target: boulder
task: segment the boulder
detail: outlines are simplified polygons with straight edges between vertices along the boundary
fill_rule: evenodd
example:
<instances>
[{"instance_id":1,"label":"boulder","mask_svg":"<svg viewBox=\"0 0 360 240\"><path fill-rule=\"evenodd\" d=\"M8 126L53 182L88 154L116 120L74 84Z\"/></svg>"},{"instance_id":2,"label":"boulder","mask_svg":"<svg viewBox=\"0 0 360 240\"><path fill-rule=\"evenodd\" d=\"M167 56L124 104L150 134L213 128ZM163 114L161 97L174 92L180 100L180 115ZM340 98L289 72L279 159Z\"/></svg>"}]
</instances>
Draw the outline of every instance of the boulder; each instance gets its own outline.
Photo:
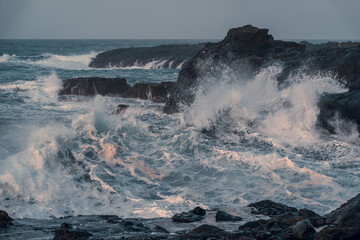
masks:
<instances>
[{"instance_id":1,"label":"boulder","mask_svg":"<svg viewBox=\"0 0 360 240\"><path fill-rule=\"evenodd\" d=\"M55 230L54 240L81 240L88 239L88 238L93 235L85 230L73 230L73 229L72 225L66 223L62 223L59 229Z\"/></svg>"},{"instance_id":2,"label":"boulder","mask_svg":"<svg viewBox=\"0 0 360 240\"><path fill-rule=\"evenodd\" d=\"M274 202L270 200L263 200L258 202L249 204L248 207L256 208L258 211L260 213L264 215L269 216L279 215L283 214L287 212L295 212L299 211L295 208L286 206L286 205Z\"/></svg>"},{"instance_id":3,"label":"boulder","mask_svg":"<svg viewBox=\"0 0 360 240\"><path fill-rule=\"evenodd\" d=\"M224 211L217 211L215 218L217 222L224 221L242 221L242 218L241 217L232 215Z\"/></svg>"},{"instance_id":4,"label":"boulder","mask_svg":"<svg viewBox=\"0 0 360 240\"><path fill-rule=\"evenodd\" d=\"M304 220L296 223L292 228L292 233L295 239L311 239L316 232L311 223L310 220Z\"/></svg>"},{"instance_id":5,"label":"boulder","mask_svg":"<svg viewBox=\"0 0 360 240\"><path fill-rule=\"evenodd\" d=\"M13 219L9 217L8 213L2 210L0 210L0 228L4 228L10 226L8 225L12 225L12 221Z\"/></svg>"},{"instance_id":6,"label":"boulder","mask_svg":"<svg viewBox=\"0 0 360 240\"><path fill-rule=\"evenodd\" d=\"M360 193L358 195L339 207L339 208L324 216L328 225L319 232L314 238L318 240L337 239L341 240L348 239L360 239Z\"/></svg>"},{"instance_id":7,"label":"boulder","mask_svg":"<svg viewBox=\"0 0 360 240\"><path fill-rule=\"evenodd\" d=\"M172 219L174 222L183 223L187 223L199 221L203 220L206 213L207 212L203 209L199 207L196 207L196 208L188 212L184 212L175 214L172 218Z\"/></svg>"},{"instance_id":8,"label":"boulder","mask_svg":"<svg viewBox=\"0 0 360 240\"><path fill-rule=\"evenodd\" d=\"M225 231L222 229L211 225L205 224L195 228L187 233L186 236L189 239L227 239L226 236L227 235Z\"/></svg>"}]
</instances>

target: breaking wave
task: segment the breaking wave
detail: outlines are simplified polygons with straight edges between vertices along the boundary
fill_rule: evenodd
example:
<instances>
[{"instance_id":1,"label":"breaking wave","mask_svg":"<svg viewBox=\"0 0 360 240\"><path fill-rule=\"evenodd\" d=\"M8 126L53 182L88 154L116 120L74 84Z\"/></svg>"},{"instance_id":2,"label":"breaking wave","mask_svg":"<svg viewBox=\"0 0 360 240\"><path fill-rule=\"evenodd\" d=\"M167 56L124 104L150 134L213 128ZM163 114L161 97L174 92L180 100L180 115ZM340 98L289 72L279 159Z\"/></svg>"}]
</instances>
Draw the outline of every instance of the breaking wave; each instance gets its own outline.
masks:
<instances>
[{"instance_id":1,"label":"breaking wave","mask_svg":"<svg viewBox=\"0 0 360 240\"><path fill-rule=\"evenodd\" d=\"M181 69L183 65L186 61L184 61L180 63L178 63L174 60L169 60L167 59L163 60L159 59L161 60L152 60L148 62L144 63L143 62L135 61L133 65L128 66L118 65L113 65L109 64L108 68L113 69Z\"/></svg>"},{"instance_id":2,"label":"breaking wave","mask_svg":"<svg viewBox=\"0 0 360 240\"><path fill-rule=\"evenodd\" d=\"M96 56L97 52L92 52L88 54L74 55L67 56L63 55L51 54L49 53L34 57L25 59L21 57L14 55L3 54L0 58L0 63L24 64L29 64L34 65L51 68L75 70L85 70L90 68L88 66L92 58Z\"/></svg>"},{"instance_id":3,"label":"breaking wave","mask_svg":"<svg viewBox=\"0 0 360 240\"><path fill-rule=\"evenodd\" d=\"M280 66L272 66L262 70L252 79L240 79L227 71L219 78L208 78L198 91L194 104L182 113L167 115L158 110L162 105L140 100L104 97L99 96L78 102L57 100L56 96L59 86L59 80L55 73L30 82L16 82L0 90L17 93L19 97L26 98L27 110L24 114L36 116L27 129L30 135L16 140L24 146L18 153L0 159L0 198L0 209L10 209L15 217L45 218L84 214L115 214L126 217L166 217L198 205L209 209L224 206L238 208L258 200L269 199L300 208L307 207L321 214L330 211L351 197L352 192L359 189L360 179L353 166L357 166L360 155L358 138L349 140L340 135L331 136L316 128L317 100L323 92L344 92L331 77L298 75L290 76L291 87L278 89L276 77L282 70ZM117 104L126 104L130 107L119 115L114 114Z\"/></svg>"}]
</instances>

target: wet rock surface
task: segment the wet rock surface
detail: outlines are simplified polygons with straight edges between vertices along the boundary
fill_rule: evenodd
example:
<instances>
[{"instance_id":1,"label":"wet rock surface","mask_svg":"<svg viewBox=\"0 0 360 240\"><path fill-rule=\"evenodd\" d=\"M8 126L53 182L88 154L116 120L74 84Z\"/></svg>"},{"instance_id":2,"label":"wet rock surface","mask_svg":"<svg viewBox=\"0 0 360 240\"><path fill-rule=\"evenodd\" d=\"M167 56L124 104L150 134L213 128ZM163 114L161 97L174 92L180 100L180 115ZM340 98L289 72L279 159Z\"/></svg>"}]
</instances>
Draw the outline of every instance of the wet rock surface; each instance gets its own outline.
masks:
<instances>
[{"instance_id":1,"label":"wet rock surface","mask_svg":"<svg viewBox=\"0 0 360 240\"><path fill-rule=\"evenodd\" d=\"M280 88L288 86L286 80L289 75L299 72L305 73L311 75L320 72L334 75L341 83L350 88L350 92L342 94L328 94L322 97L319 104L321 112L318 124L332 132L331 124L328 120L330 116L334 116L336 112L339 112L341 117L360 123L360 115L356 113L359 106L360 66L360 43L346 42L348 43L337 43L333 42L318 45L305 42L298 43L275 40L272 36L268 34L268 29L261 29L248 25L240 28L230 29L225 39L217 43L209 43L182 67L177 80L177 87L164 108L164 112L171 113L181 111L181 106L186 106L191 105L195 98L198 87L206 78L204 75L216 76L225 66L231 68L235 72L239 70L242 75L250 76L256 74L260 68L276 64L281 64L283 71L277 78ZM249 79L246 77L238 77L239 81L243 79Z\"/></svg>"},{"instance_id":2,"label":"wet rock surface","mask_svg":"<svg viewBox=\"0 0 360 240\"><path fill-rule=\"evenodd\" d=\"M12 221L13 219L9 217L8 213L2 210L0 210L0 228L4 228L10 226L8 225L12 225Z\"/></svg>"},{"instance_id":3,"label":"wet rock surface","mask_svg":"<svg viewBox=\"0 0 360 240\"><path fill-rule=\"evenodd\" d=\"M204 47L204 42L199 44L192 44L170 45L165 45L150 47L122 48L104 52L99 54L93 59L89 65L89 67L98 68L121 67L121 68L132 67L136 67L161 68L177 68L183 64L186 61L195 56L198 51ZM150 66L146 65L149 64L153 64Z\"/></svg>"},{"instance_id":4,"label":"wet rock surface","mask_svg":"<svg viewBox=\"0 0 360 240\"><path fill-rule=\"evenodd\" d=\"M78 78L73 78L64 80L63 84L64 88L60 91L60 95L71 95L88 96L103 95L101 96L109 95L120 96L126 92L130 87L127 83L127 80L124 78L111 78L89 77L82 77Z\"/></svg>"},{"instance_id":5,"label":"wet rock surface","mask_svg":"<svg viewBox=\"0 0 360 240\"><path fill-rule=\"evenodd\" d=\"M127 82L126 78L110 78L88 77L90 78L83 77L78 78L73 78L64 80L63 84L63 88L59 94L62 95L90 96L100 95L105 96L115 96L127 98L135 98L139 99L150 100L154 102L166 102L175 89L176 83L174 82L163 82L156 84L138 83L131 87Z\"/></svg>"},{"instance_id":6,"label":"wet rock surface","mask_svg":"<svg viewBox=\"0 0 360 240\"><path fill-rule=\"evenodd\" d=\"M199 207L196 207L196 208L188 212L184 212L175 214L172 218L172 219L174 222L183 223L189 223L193 222L202 221L203 220L206 213L207 212L203 209Z\"/></svg>"},{"instance_id":7,"label":"wet rock surface","mask_svg":"<svg viewBox=\"0 0 360 240\"><path fill-rule=\"evenodd\" d=\"M360 239L360 194L332 212L322 217L309 209L298 209L267 200L250 204L247 210L259 211L254 215L256 220L238 224L233 228L225 227L232 222L217 222L214 211L209 212L199 207L187 212L174 215L182 217L181 221L165 218L146 219L134 218L123 219L114 215L103 215L68 217L53 219L15 219L13 225L0 229L0 239L49 239L53 238L57 240L64 239L131 239L135 240L146 239L275 239L279 240L302 239L315 239L319 240L338 239ZM9 217L2 210L1 216L11 221ZM202 221L187 221L194 218L200 219ZM261 215L260 211L269 216Z\"/></svg>"},{"instance_id":8,"label":"wet rock surface","mask_svg":"<svg viewBox=\"0 0 360 240\"><path fill-rule=\"evenodd\" d=\"M239 221L244 220L241 217L235 216L228 213L224 211L217 211L215 218L217 222L226 221Z\"/></svg>"}]
</instances>

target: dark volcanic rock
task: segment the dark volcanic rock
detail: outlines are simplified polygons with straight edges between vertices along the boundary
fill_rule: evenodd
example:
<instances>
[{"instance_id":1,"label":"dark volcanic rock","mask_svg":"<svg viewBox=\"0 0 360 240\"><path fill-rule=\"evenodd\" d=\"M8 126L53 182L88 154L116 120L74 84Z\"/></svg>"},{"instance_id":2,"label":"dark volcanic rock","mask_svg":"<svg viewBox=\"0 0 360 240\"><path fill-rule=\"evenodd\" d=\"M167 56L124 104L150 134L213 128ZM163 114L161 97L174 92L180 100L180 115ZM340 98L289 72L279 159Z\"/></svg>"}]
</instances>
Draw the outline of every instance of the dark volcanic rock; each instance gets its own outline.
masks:
<instances>
[{"instance_id":1,"label":"dark volcanic rock","mask_svg":"<svg viewBox=\"0 0 360 240\"><path fill-rule=\"evenodd\" d=\"M11 223L13 219L9 217L7 213L5 211L1 210L0 211L0 228L4 228L10 226L8 225L12 225L12 223Z\"/></svg>"},{"instance_id":2,"label":"dark volcanic rock","mask_svg":"<svg viewBox=\"0 0 360 240\"><path fill-rule=\"evenodd\" d=\"M66 79L63 84L64 88L61 90L60 95L75 95L88 96L103 95L103 96L107 95L111 95L120 96L126 91L130 88L125 78L113 78L85 77L76 78Z\"/></svg>"},{"instance_id":3,"label":"dark volcanic rock","mask_svg":"<svg viewBox=\"0 0 360 240\"><path fill-rule=\"evenodd\" d=\"M88 239L92 234L89 233L85 230L71 230L73 229L71 225L66 223L63 223L59 229L55 230L54 240L79 240Z\"/></svg>"},{"instance_id":4,"label":"dark volcanic rock","mask_svg":"<svg viewBox=\"0 0 360 240\"><path fill-rule=\"evenodd\" d=\"M222 221L241 221L242 219L241 217L232 215L223 211L217 211L215 218L217 222Z\"/></svg>"},{"instance_id":5,"label":"dark volcanic rock","mask_svg":"<svg viewBox=\"0 0 360 240\"><path fill-rule=\"evenodd\" d=\"M316 232L311 223L310 220L302 220L304 221L297 222L292 228L292 232L295 239L308 239L312 238L315 233Z\"/></svg>"},{"instance_id":6,"label":"dark volcanic rock","mask_svg":"<svg viewBox=\"0 0 360 240\"><path fill-rule=\"evenodd\" d=\"M350 93L342 94L330 94L323 96L320 102L320 108L321 112L319 120L320 125L332 131L328 116L332 116L339 112L340 116L354 121L359 124L360 118L357 110L359 106L360 76L360 43L346 42L348 43L331 43L316 45L305 42L301 44L275 40L268 33L268 29L260 29L249 25L239 28L230 29L225 39L217 43L210 43L200 50L196 56L188 61L182 68L177 79L177 87L164 108L164 112L171 113L181 111L181 106L190 106L194 100L196 92L204 79L204 73L215 77L224 65L244 74L253 75L258 72L261 67L265 67L279 62L283 67L283 71L277 77L279 87L286 87L288 83L285 81L290 74L295 74L300 71L311 75L319 72L330 73L337 77L341 83L350 88ZM238 77L239 81L245 78Z\"/></svg>"},{"instance_id":7,"label":"dark volcanic rock","mask_svg":"<svg viewBox=\"0 0 360 240\"><path fill-rule=\"evenodd\" d=\"M320 112L318 120L320 125L324 127L330 131L328 132L334 133L336 132L335 127L332 123L336 115L349 121L353 121L359 125L360 123L360 90L353 90L348 92L335 94L324 94L320 99L319 104Z\"/></svg>"},{"instance_id":8,"label":"dark volcanic rock","mask_svg":"<svg viewBox=\"0 0 360 240\"><path fill-rule=\"evenodd\" d=\"M127 90L122 96L122 97L127 98L135 98L151 100L155 102L166 102L171 94L172 94L177 83L173 82L162 82L159 84L152 84L138 83L136 84L132 87Z\"/></svg>"},{"instance_id":9,"label":"dark volcanic rock","mask_svg":"<svg viewBox=\"0 0 360 240\"><path fill-rule=\"evenodd\" d=\"M174 82L162 82L158 84L154 84L138 83L131 87L127 84L127 80L124 78L110 78L90 77L88 78L84 77L76 78L66 79L63 84L64 88L60 91L60 95L70 95L93 96L97 95L110 96L120 96L126 98L136 98L148 100L151 100L155 102L166 102L175 89L176 83Z\"/></svg>"},{"instance_id":10,"label":"dark volcanic rock","mask_svg":"<svg viewBox=\"0 0 360 240\"><path fill-rule=\"evenodd\" d=\"M174 45L164 45L153 47L122 48L104 52L99 54L93 59L89 65L91 67L97 68L120 67L127 67L138 66L143 67L147 64L153 62L153 66L147 66L150 68L177 68L186 61L195 56L198 51L204 47L204 43L189 45L191 44Z\"/></svg>"},{"instance_id":11,"label":"dark volcanic rock","mask_svg":"<svg viewBox=\"0 0 360 240\"><path fill-rule=\"evenodd\" d=\"M292 207L289 207L283 204L277 203L270 200L264 200L254 203L248 205L248 207L252 207L257 209L261 214L268 216L280 215L285 213L288 212L297 212L297 209Z\"/></svg>"},{"instance_id":12,"label":"dark volcanic rock","mask_svg":"<svg viewBox=\"0 0 360 240\"><path fill-rule=\"evenodd\" d=\"M240 61L245 62L249 72L254 72L267 63L277 61L284 60L284 76L280 77L283 79L285 75L289 73L288 69L294 65L300 65L302 58L306 51L306 46L292 42L275 41L272 36L268 34L268 29L260 29L249 25L238 28L230 29L225 39L218 43L210 43L200 50L196 56L188 61L182 68L177 79L177 87L174 94L169 101L164 111L168 113L178 112L180 104L190 105L194 100L196 90L200 83L201 74L201 69L204 62L212 62L212 66L216 66L227 65L232 66ZM211 71L212 67L206 66L207 74ZM217 73L209 73L215 75Z\"/></svg>"},{"instance_id":13,"label":"dark volcanic rock","mask_svg":"<svg viewBox=\"0 0 360 240\"><path fill-rule=\"evenodd\" d=\"M206 210L198 206L196 207L192 210L190 212L200 216L205 216L206 214Z\"/></svg>"},{"instance_id":14,"label":"dark volcanic rock","mask_svg":"<svg viewBox=\"0 0 360 240\"><path fill-rule=\"evenodd\" d=\"M209 238L216 239L226 239L226 237L227 233L224 230L214 226L205 224L195 228L186 234L186 237L189 239L211 239Z\"/></svg>"},{"instance_id":15,"label":"dark volcanic rock","mask_svg":"<svg viewBox=\"0 0 360 240\"><path fill-rule=\"evenodd\" d=\"M326 224L330 224L330 225L321 230L316 236L315 239L321 240L340 239L338 240L347 239L360 239L360 194L359 194L329 214L325 215L326 220Z\"/></svg>"},{"instance_id":16,"label":"dark volcanic rock","mask_svg":"<svg viewBox=\"0 0 360 240\"><path fill-rule=\"evenodd\" d=\"M196 208L188 212L184 212L175 214L172 218L173 221L176 222L183 223L187 223L199 221L203 220L206 213L207 212L203 209L199 207L196 207Z\"/></svg>"}]
</instances>

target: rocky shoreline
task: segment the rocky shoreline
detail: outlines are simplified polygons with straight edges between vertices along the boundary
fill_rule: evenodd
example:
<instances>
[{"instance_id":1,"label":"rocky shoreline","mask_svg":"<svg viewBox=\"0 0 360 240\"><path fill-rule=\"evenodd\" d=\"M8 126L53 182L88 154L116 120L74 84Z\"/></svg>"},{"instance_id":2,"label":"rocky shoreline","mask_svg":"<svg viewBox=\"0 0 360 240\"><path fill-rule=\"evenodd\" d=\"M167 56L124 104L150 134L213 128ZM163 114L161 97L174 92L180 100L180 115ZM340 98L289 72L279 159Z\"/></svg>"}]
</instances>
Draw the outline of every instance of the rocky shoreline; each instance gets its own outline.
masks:
<instances>
[{"instance_id":1,"label":"rocky shoreline","mask_svg":"<svg viewBox=\"0 0 360 240\"><path fill-rule=\"evenodd\" d=\"M265 200L248 205L240 214L234 215L219 209L207 210L197 207L190 211L176 214L171 218L163 218L149 219L133 218L123 219L114 215L100 215L54 218L45 220L27 219L11 219L5 211L0 211L0 239L12 239L16 236L22 238L63 240L74 239L127 239L131 240L174 239L271 239L283 240L292 239L340 240L360 238L360 193L327 215L321 216L308 209L298 209L268 200ZM244 219L240 215L246 215L249 211L254 220Z\"/></svg>"},{"instance_id":2,"label":"rocky shoreline","mask_svg":"<svg viewBox=\"0 0 360 240\"><path fill-rule=\"evenodd\" d=\"M110 68L115 67L120 68L135 67L140 67L160 69L169 69L180 68L184 63L186 61L195 56L198 51L202 49L205 45L203 42L198 44L165 45L153 47L122 48L108 51L99 54L90 62L89 66L95 68Z\"/></svg>"}]
</instances>

